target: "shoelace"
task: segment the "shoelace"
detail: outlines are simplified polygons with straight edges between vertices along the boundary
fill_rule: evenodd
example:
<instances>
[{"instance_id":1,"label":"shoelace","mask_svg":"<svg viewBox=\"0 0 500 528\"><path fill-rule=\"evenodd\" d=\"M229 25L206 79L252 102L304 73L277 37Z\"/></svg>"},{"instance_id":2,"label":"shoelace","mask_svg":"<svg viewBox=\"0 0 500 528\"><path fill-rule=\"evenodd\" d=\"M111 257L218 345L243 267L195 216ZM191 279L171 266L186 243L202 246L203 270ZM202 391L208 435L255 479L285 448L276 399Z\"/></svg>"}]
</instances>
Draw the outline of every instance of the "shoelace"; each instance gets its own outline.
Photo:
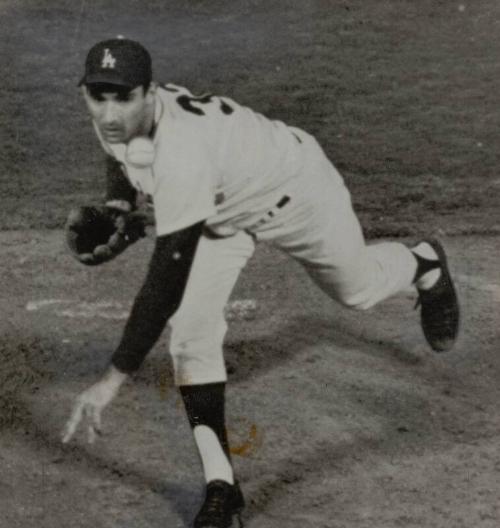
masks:
<instances>
[{"instance_id":1,"label":"shoelace","mask_svg":"<svg viewBox=\"0 0 500 528\"><path fill-rule=\"evenodd\" d=\"M207 493L207 497L203 509L203 513L212 514L216 514L223 517L224 511L224 505L227 499L227 494L221 489L214 488Z\"/></svg>"}]
</instances>

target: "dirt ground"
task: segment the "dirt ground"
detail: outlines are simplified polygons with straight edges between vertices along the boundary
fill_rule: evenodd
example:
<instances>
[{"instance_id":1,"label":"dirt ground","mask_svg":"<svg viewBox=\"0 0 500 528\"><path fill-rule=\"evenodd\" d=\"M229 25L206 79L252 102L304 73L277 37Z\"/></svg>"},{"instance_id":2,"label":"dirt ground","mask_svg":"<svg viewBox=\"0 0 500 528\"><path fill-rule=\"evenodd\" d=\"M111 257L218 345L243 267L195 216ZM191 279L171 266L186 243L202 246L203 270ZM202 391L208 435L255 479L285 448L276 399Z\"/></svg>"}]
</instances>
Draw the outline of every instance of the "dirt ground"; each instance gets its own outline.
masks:
<instances>
[{"instance_id":1,"label":"dirt ground","mask_svg":"<svg viewBox=\"0 0 500 528\"><path fill-rule=\"evenodd\" d=\"M248 502L245 518L247 527L410 528L497 528L500 521L500 414L498 403L500 395L498 241L497 236L445 238L462 303L463 324L460 342L453 352L436 355L425 346L413 306L415 295L409 291L368 312L356 313L340 308L318 291L294 262L262 245L239 281L228 311L230 328L225 351L230 373L227 403L228 421L236 469ZM0 528L107 527L145 528L188 527L203 492L202 474L191 435L173 385L166 343L168 331L136 377L124 387L114 405L105 412L104 435L92 446L86 444L83 430L69 446L60 444L60 434L76 394L98 377L110 357L152 248L151 238L141 242L117 260L99 269L86 269L67 256L60 231L8 231L0 233L1 332L3 361L0 398L2 425L0 440Z\"/></svg>"}]
</instances>

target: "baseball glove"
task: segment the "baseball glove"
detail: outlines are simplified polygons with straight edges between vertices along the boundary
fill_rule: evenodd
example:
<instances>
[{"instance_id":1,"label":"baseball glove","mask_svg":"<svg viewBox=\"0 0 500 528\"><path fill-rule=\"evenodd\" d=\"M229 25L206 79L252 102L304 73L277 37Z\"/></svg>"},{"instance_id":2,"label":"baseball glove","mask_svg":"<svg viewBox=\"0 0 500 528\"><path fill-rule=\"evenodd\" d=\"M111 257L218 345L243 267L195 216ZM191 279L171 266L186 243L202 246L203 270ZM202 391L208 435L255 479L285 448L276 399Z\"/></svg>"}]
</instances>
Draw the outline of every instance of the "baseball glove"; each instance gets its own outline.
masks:
<instances>
[{"instance_id":1,"label":"baseball glove","mask_svg":"<svg viewBox=\"0 0 500 528\"><path fill-rule=\"evenodd\" d=\"M130 245L146 235L145 228L149 222L147 217L144 213L132 212L128 213L107 207L83 206L72 210L68 216L65 228L66 241L72 255L80 262L87 265L97 265L111 260L121 253Z\"/></svg>"}]
</instances>

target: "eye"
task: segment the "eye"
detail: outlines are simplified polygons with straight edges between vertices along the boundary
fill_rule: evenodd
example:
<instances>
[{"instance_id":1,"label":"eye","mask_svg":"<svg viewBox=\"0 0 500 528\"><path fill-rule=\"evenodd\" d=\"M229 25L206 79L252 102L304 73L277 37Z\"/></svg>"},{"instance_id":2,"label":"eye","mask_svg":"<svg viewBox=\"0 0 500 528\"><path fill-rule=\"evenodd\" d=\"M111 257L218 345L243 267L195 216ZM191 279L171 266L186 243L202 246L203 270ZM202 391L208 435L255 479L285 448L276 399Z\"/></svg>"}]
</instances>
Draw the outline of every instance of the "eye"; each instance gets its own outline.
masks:
<instances>
[{"instance_id":1,"label":"eye","mask_svg":"<svg viewBox=\"0 0 500 528\"><path fill-rule=\"evenodd\" d=\"M122 102L128 102L133 100L134 98L133 94L129 92L125 93L118 93L116 97L117 101Z\"/></svg>"},{"instance_id":2,"label":"eye","mask_svg":"<svg viewBox=\"0 0 500 528\"><path fill-rule=\"evenodd\" d=\"M89 91L90 98L97 102L103 102L104 100L104 98L102 94L98 92Z\"/></svg>"}]
</instances>

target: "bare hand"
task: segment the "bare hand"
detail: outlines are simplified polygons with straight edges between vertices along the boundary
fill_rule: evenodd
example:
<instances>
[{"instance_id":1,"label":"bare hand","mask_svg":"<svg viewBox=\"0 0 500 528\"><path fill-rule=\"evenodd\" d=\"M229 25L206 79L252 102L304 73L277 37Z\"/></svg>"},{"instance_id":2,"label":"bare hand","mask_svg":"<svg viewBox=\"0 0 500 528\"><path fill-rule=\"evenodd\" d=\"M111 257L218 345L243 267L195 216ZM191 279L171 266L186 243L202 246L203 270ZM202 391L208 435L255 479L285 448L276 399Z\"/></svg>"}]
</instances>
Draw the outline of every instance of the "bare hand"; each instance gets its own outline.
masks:
<instances>
[{"instance_id":1,"label":"bare hand","mask_svg":"<svg viewBox=\"0 0 500 528\"><path fill-rule=\"evenodd\" d=\"M71 440L82 420L87 424L87 439L90 444L94 443L97 436L101 434L101 416L104 409L116 395L119 388L127 376L112 367L104 378L87 389L79 395L73 408L72 414L67 422L63 433L62 442L67 443Z\"/></svg>"}]
</instances>

